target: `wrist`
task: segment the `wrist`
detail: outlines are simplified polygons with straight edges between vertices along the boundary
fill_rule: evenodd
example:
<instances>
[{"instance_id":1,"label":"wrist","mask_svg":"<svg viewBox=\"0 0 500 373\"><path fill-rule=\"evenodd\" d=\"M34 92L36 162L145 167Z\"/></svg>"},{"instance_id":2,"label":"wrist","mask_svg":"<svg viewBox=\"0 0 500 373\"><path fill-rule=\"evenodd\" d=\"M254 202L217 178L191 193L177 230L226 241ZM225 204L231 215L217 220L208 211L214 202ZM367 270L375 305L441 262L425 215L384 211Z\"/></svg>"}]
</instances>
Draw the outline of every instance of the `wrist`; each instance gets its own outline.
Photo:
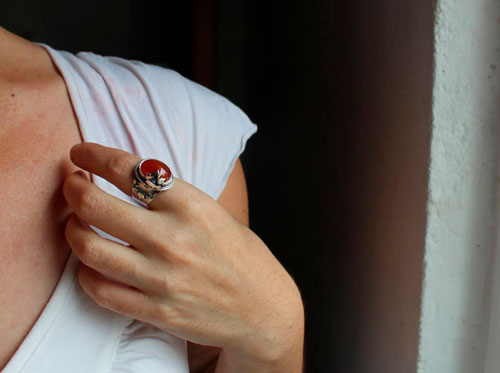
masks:
<instances>
[{"instance_id":1,"label":"wrist","mask_svg":"<svg viewBox=\"0 0 500 373\"><path fill-rule=\"evenodd\" d=\"M303 368L303 336L297 337L293 346L288 349L282 349L278 352L275 348L272 353L266 352L265 354L259 353L259 355L245 355L227 350L223 349L219 357L216 373L233 373L237 372L254 373L280 373L284 372L291 373L301 373Z\"/></svg>"},{"instance_id":2,"label":"wrist","mask_svg":"<svg viewBox=\"0 0 500 373\"><path fill-rule=\"evenodd\" d=\"M275 322L273 326L267 325L255 333L249 333L241 338L241 342L222 349L217 368L217 373L228 372L282 372L297 373L302 372L304 335L304 310L299 291L293 283L295 290L288 296L287 308L275 315Z\"/></svg>"}]
</instances>

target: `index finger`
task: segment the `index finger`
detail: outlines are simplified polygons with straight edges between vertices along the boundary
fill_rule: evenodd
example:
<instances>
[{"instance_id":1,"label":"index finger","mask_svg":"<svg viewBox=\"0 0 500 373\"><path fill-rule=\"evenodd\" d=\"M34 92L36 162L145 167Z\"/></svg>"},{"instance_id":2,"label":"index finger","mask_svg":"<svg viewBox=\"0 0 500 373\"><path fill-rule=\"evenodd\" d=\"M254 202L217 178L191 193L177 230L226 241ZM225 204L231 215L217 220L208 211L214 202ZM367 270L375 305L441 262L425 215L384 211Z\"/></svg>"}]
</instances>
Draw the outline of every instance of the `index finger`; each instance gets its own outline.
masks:
<instances>
[{"instance_id":1,"label":"index finger","mask_svg":"<svg viewBox=\"0 0 500 373\"><path fill-rule=\"evenodd\" d=\"M134 170L136 166L142 159L138 156L120 149L108 147L95 143L82 143L72 146L70 153L70 157L73 163L79 167L103 178L110 182L127 195L132 196L132 186L134 178ZM191 193L188 183L183 182L176 178L173 188L167 191L158 193L147 207L152 210L163 210L167 208L171 209L184 203Z\"/></svg>"}]
</instances>

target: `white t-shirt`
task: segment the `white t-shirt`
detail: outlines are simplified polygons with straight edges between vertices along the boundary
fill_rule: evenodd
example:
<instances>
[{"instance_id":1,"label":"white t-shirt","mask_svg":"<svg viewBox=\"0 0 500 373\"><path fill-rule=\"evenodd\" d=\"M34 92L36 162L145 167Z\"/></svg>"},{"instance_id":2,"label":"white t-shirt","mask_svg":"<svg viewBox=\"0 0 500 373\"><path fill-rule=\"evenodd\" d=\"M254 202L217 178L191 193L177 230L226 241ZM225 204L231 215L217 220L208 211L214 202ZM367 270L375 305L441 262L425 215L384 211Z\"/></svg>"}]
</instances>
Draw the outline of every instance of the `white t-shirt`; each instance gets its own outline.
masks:
<instances>
[{"instance_id":1,"label":"white t-shirt","mask_svg":"<svg viewBox=\"0 0 500 373\"><path fill-rule=\"evenodd\" d=\"M65 80L84 140L122 149L145 158L161 159L170 166L175 176L187 181L217 200L223 190L235 162L243 151L247 140L258 129L240 109L218 94L184 78L174 71L143 63L114 57L104 57L90 53L72 54L56 50L41 44L49 53ZM176 373L188 372L186 342L150 325L110 311L99 306L81 289L76 276L78 259L72 252L62 275L48 303L33 327L2 373L49 373L149 372ZM107 192L133 204L138 203L101 177L94 175L94 183ZM104 237L120 241L101 231L97 231Z\"/></svg>"}]
</instances>

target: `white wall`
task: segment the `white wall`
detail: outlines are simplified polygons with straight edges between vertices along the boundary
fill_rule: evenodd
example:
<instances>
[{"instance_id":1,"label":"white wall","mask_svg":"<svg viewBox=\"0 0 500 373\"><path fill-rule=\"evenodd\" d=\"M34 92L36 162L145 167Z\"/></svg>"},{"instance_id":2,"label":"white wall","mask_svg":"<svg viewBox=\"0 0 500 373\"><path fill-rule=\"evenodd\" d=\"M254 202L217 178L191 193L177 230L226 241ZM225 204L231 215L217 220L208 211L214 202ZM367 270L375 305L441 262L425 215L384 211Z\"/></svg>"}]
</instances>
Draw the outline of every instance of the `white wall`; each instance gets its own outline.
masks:
<instances>
[{"instance_id":1,"label":"white wall","mask_svg":"<svg viewBox=\"0 0 500 373\"><path fill-rule=\"evenodd\" d=\"M490 298L492 294L492 266L496 242L497 217L499 208L498 175L500 100L499 94L500 60L500 2L496 0L439 0L436 7L435 42L435 78L433 92L433 117L427 227L420 337L418 373L438 373L483 372L488 339Z\"/></svg>"}]
</instances>

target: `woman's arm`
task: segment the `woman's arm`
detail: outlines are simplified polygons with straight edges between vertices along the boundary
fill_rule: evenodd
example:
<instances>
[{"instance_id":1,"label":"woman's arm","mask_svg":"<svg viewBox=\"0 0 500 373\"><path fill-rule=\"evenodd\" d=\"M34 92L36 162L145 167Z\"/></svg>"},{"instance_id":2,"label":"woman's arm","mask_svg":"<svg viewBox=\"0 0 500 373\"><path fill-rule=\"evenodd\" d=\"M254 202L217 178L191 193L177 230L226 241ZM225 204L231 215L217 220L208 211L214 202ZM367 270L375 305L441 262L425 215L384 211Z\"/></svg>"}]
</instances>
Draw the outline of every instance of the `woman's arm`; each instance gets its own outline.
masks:
<instances>
[{"instance_id":1,"label":"woman's arm","mask_svg":"<svg viewBox=\"0 0 500 373\"><path fill-rule=\"evenodd\" d=\"M249 225L249 215L247 189L244 172L240 160L238 159L229 177L224 190L218 199L219 204L223 206L233 217L242 224L248 227Z\"/></svg>"}]
</instances>

